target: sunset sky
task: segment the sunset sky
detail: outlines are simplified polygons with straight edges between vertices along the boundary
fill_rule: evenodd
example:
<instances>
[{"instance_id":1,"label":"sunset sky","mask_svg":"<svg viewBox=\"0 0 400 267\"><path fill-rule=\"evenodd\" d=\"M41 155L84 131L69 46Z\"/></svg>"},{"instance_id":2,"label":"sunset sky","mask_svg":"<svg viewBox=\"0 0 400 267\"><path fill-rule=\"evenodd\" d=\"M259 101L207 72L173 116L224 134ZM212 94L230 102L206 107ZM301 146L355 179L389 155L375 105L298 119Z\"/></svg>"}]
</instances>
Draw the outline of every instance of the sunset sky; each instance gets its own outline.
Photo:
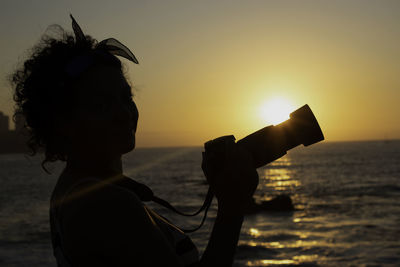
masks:
<instances>
[{"instance_id":1,"label":"sunset sky","mask_svg":"<svg viewBox=\"0 0 400 267\"><path fill-rule=\"evenodd\" d=\"M140 113L137 141L137 146L175 146L202 145L205 141L222 135L233 134L239 138L274 122L269 114L273 104L294 110L305 104L309 104L317 118L328 141L400 139L400 1L167 1L111 1L107 0L87 1L34 1L2 0L0 4L0 111L10 116L13 110L12 91L6 78L26 57L28 51L51 24L58 24L68 31L72 31L69 13L73 14L85 33L91 35L98 40L114 37L129 47L140 61L138 66L124 60L127 70L127 75L134 87L135 99Z\"/></svg>"}]
</instances>

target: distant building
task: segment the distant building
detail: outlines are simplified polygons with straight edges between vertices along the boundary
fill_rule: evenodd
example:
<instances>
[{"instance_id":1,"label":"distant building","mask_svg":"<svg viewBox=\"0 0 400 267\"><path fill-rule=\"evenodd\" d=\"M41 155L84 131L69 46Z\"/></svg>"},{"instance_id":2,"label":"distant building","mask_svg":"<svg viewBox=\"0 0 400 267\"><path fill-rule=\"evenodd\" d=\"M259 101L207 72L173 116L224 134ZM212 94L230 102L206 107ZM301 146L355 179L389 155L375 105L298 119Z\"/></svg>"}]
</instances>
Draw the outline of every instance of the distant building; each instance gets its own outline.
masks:
<instances>
[{"instance_id":1,"label":"distant building","mask_svg":"<svg viewBox=\"0 0 400 267\"><path fill-rule=\"evenodd\" d=\"M0 113L0 133L4 133L8 131L9 130L8 126L9 122L9 117L5 115L1 112Z\"/></svg>"},{"instance_id":2,"label":"distant building","mask_svg":"<svg viewBox=\"0 0 400 267\"><path fill-rule=\"evenodd\" d=\"M24 132L24 128L25 120L21 115L17 115L15 118L15 131L18 133L22 133L23 130Z\"/></svg>"},{"instance_id":3,"label":"distant building","mask_svg":"<svg viewBox=\"0 0 400 267\"><path fill-rule=\"evenodd\" d=\"M23 129L24 121L22 117L16 117L16 130L9 130L9 117L0 112L0 153L19 153L28 151L26 144L27 137L24 133Z\"/></svg>"}]
</instances>

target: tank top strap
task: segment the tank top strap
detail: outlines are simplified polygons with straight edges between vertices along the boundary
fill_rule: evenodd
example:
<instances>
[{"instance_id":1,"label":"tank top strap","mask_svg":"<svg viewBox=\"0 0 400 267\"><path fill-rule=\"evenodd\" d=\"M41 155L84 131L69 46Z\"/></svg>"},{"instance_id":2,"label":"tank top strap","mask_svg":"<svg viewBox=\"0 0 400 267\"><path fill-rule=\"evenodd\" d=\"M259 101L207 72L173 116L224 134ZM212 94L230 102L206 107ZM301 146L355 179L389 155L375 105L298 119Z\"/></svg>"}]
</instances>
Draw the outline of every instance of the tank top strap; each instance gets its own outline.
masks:
<instances>
[{"instance_id":1,"label":"tank top strap","mask_svg":"<svg viewBox=\"0 0 400 267\"><path fill-rule=\"evenodd\" d=\"M154 220L167 239L175 250L175 252L185 266L189 266L195 264L199 259L199 253L196 247L190 237L164 217L160 215L145 205L144 207L148 213Z\"/></svg>"}]
</instances>

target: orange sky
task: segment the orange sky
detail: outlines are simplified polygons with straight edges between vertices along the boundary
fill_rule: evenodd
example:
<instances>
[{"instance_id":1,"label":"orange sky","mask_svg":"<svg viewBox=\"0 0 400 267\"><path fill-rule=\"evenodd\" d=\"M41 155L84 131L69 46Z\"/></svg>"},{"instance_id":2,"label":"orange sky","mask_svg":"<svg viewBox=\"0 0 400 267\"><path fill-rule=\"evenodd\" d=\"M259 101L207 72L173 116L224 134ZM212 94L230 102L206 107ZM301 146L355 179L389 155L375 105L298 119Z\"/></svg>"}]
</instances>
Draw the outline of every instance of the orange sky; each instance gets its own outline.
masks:
<instances>
[{"instance_id":1,"label":"orange sky","mask_svg":"<svg viewBox=\"0 0 400 267\"><path fill-rule=\"evenodd\" d=\"M11 90L5 78L50 24L56 23L71 31L69 12L73 14L85 32L100 40L113 36L130 47L140 61L140 65L136 66L126 62L128 76L135 87L136 100L140 113L137 146L163 146L200 145L209 139L230 133L239 138L271 123L262 116L262 108L270 99L279 98L290 102L294 109L308 103L313 110L328 141L386 139L400 138L400 15L400 1L114 1L43 1L21 5L18 1L7 1L0 3L0 31L2 38L0 45L0 110L10 115L12 111Z\"/></svg>"}]
</instances>

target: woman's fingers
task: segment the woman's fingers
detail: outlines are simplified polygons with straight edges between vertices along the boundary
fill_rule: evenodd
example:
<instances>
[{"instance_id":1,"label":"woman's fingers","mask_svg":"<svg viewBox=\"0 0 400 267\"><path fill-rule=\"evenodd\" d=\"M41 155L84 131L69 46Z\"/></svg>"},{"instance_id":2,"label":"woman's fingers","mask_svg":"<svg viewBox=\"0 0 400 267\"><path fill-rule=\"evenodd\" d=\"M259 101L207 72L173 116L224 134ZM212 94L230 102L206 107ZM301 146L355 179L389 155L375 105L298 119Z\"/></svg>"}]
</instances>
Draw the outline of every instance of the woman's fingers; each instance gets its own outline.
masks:
<instances>
[{"instance_id":1,"label":"woman's fingers","mask_svg":"<svg viewBox=\"0 0 400 267\"><path fill-rule=\"evenodd\" d=\"M225 142L222 153L219 153L218 156L211 152L203 152L203 158L202 167L207 179L219 202L224 203L224 207L239 208L246 205L247 202L250 201L253 194L258 184L258 174L254 166L251 154L246 150L233 142Z\"/></svg>"}]
</instances>

